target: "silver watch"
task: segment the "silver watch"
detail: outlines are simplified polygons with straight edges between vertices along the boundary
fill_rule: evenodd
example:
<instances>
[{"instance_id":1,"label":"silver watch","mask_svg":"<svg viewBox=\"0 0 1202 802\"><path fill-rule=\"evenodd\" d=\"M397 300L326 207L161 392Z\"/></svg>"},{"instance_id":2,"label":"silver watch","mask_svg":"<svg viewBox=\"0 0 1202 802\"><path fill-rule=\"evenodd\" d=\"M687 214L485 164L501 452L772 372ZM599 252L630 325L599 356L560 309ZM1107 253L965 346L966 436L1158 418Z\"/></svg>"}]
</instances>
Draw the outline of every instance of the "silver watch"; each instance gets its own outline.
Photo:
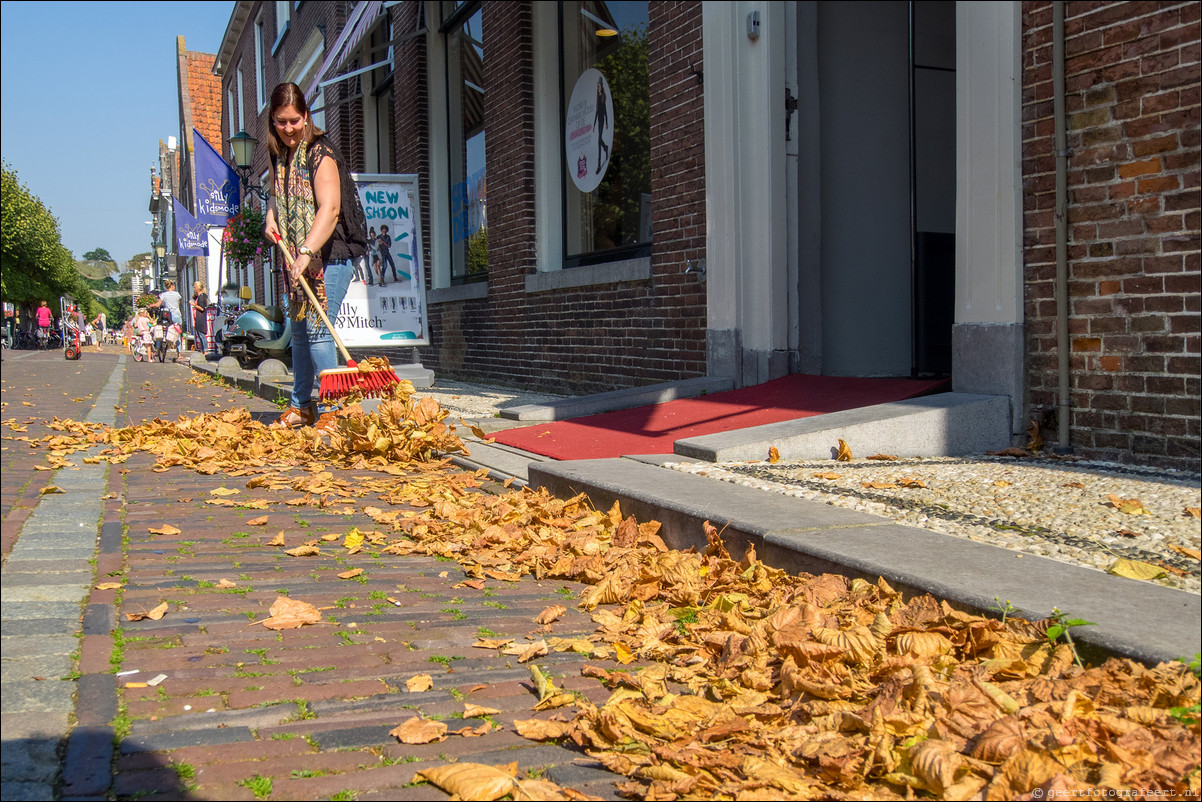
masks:
<instances>
[{"instance_id":1,"label":"silver watch","mask_svg":"<svg viewBox=\"0 0 1202 802\"><path fill-rule=\"evenodd\" d=\"M317 254L305 244L303 244L298 247L298 252L303 255L309 256L310 258L314 258Z\"/></svg>"}]
</instances>

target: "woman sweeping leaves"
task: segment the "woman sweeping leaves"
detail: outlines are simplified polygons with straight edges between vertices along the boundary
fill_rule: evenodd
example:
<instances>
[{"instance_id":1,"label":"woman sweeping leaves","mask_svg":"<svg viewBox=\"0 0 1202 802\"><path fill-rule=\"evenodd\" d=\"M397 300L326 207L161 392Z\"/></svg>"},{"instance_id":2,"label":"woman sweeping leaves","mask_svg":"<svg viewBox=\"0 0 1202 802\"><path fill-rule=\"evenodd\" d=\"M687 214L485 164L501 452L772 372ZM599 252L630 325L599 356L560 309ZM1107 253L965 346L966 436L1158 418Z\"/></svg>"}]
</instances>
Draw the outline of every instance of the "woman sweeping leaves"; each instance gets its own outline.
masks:
<instances>
[{"instance_id":1,"label":"woman sweeping leaves","mask_svg":"<svg viewBox=\"0 0 1202 802\"><path fill-rule=\"evenodd\" d=\"M337 367L337 355L331 335L297 281L302 274L332 321L336 317L353 274L352 261L363 256L364 249L340 222L344 165L340 155L312 120L304 95L295 83L283 83L274 89L269 107L267 140L272 159L272 182L266 217L266 233L269 239L283 238L283 246L295 256L285 274L290 297L294 381L290 404L273 425L288 428L313 424L318 416L311 400L315 377L323 371Z\"/></svg>"}]
</instances>

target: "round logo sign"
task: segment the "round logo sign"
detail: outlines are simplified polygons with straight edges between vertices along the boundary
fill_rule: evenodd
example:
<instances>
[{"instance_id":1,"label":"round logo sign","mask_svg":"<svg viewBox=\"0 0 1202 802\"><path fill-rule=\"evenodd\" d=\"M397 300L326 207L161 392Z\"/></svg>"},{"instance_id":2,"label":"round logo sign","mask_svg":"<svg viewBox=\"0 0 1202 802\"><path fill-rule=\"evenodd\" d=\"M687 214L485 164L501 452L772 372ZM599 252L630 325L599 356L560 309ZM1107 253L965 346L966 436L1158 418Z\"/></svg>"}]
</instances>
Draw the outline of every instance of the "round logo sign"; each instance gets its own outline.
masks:
<instances>
[{"instance_id":1,"label":"round logo sign","mask_svg":"<svg viewBox=\"0 0 1202 802\"><path fill-rule=\"evenodd\" d=\"M599 185L608 168L613 140L613 103L609 85L602 73L594 67L582 73L574 87L566 114L565 141L568 171L578 189L583 192L591 192Z\"/></svg>"}]
</instances>

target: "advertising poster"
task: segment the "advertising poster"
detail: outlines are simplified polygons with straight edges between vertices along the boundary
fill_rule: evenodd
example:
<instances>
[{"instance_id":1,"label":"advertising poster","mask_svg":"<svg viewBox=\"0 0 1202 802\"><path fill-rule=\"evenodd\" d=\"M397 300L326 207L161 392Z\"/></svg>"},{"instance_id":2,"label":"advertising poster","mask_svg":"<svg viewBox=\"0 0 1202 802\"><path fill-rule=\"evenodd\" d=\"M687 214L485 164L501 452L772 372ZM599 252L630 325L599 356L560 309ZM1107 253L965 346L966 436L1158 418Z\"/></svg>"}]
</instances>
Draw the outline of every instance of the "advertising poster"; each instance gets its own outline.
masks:
<instances>
[{"instance_id":1,"label":"advertising poster","mask_svg":"<svg viewBox=\"0 0 1202 802\"><path fill-rule=\"evenodd\" d=\"M381 346L416 346L429 344L425 306L425 286L420 239L420 208L416 175L354 174L354 178L367 223L367 254L355 268L345 299L334 323L338 333L348 347Z\"/></svg>"},{"instance_id":2,"label":"advertising poster","mask_svg":"<svg viewBox=\"0 0 1202 802\"><path fill-rule=\"evenodd\" d=\"M568 169L574 183L580 191L587 193L596 189L607 171L614 134L612 121L614 117L612 95L607 81L599 70L591 68L582 73L575 84L566 114L565 143Z\"/></svg>"}]
</instances>

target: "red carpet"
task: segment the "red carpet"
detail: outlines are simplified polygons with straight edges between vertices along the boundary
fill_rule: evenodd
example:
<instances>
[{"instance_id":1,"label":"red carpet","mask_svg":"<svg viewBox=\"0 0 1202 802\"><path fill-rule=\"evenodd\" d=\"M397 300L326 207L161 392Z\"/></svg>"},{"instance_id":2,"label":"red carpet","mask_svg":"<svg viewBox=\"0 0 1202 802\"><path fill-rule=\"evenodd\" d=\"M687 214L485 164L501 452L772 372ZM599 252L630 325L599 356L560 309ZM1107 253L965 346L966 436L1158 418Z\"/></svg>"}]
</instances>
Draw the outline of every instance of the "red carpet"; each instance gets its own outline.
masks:
<instances>
[{"instance_id":1,"label":"red carpet","mask_svg":"<svg viewBox=\"0 0 1202 802\"><path fill-rule=\"evenodd\" d=\"M560 460L607 458L636 454L671 454L676 440L813 416L831 412L908 399L933 392L948 380L923 380L833 377L794 374L762 384L722 393L501 431L494 435L496 442Z\"/></svg>"}]
</instances>

